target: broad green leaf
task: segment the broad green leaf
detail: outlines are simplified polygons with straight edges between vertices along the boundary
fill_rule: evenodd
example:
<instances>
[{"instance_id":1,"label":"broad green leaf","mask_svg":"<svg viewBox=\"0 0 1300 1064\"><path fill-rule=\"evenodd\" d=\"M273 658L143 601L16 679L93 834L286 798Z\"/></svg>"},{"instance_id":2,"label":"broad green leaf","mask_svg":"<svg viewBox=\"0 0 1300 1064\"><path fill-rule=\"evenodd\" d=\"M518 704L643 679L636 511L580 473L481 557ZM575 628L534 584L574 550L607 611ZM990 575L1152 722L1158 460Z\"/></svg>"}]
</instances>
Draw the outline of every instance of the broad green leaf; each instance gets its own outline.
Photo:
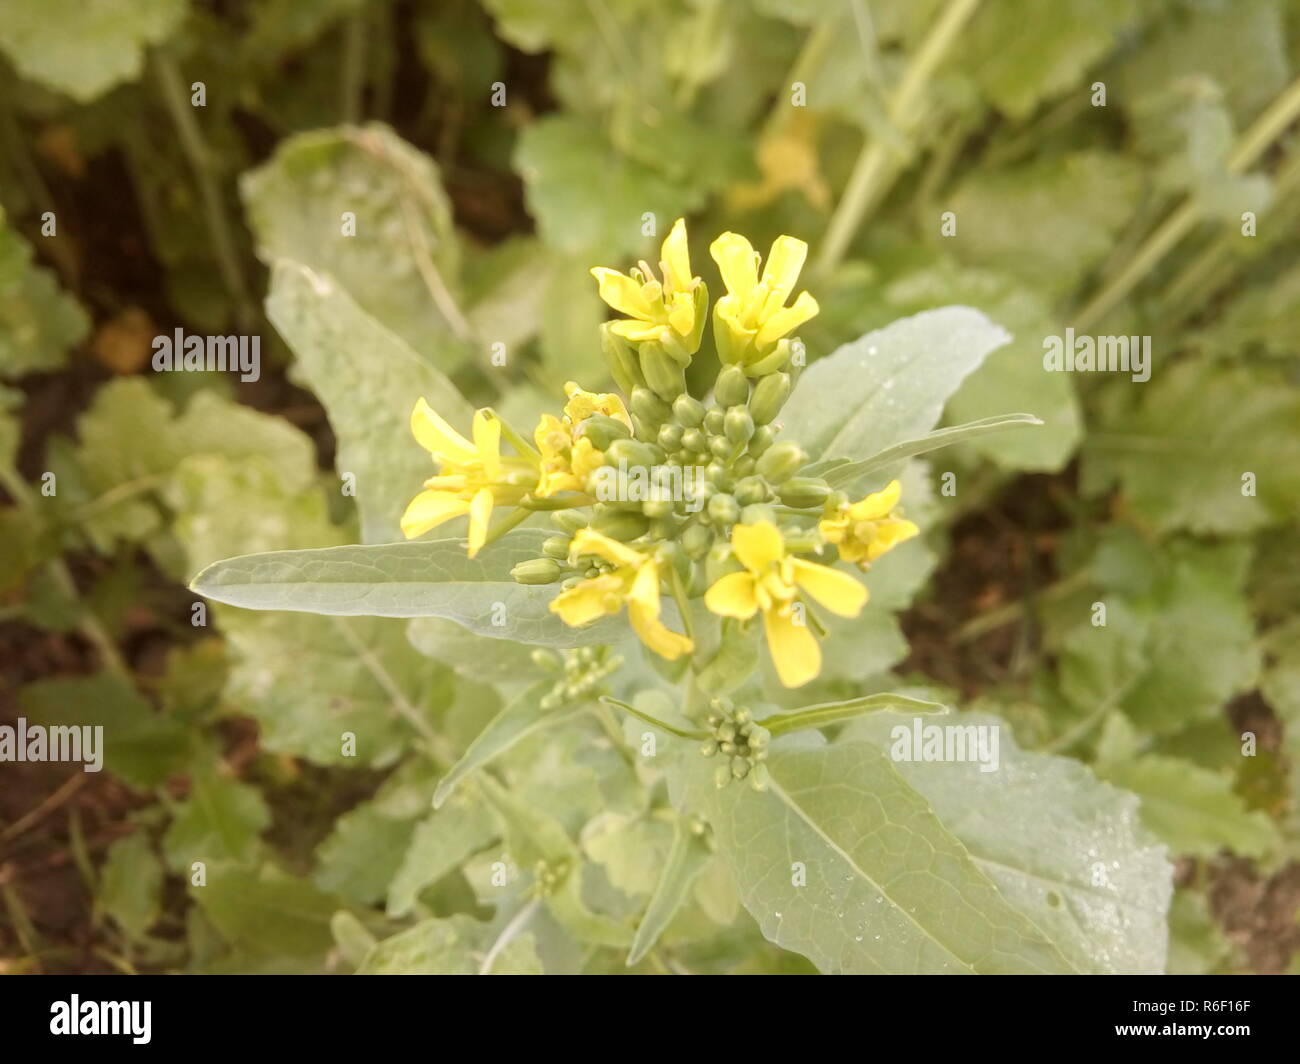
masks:
<instances>
[{"instance_id":1,"label":"broad green leaf","mask_svg":"<svg viewBox=\"0 0 1300 1064\"><path fill-rule=\"evenodd\" d=\"M1123 156L1097 151L1045 155L1031 162L1002 170L976 169L950 194L945 206L957 215L957 234L946 243L966 264L994 269L1022 280L1050 301L1068 294L1110 253L1122 228L1129 222L1138 203L1141 185L1139 164Z\"/></svg>"},{"instance_id":2,"label":"broad green leaf","mask_svg":"<svg viewBox=\"0 0 1300 1064\"><path fill-rule=\"evenodd\" d=\"M89 330L89 320L77 302L61 290L51 271L33 264L30 245L6 222L4 210L0 206L0 378L13 378L29 373L59 369L65 364L68 350L82 341ZM4 46L6 36L5 19L0 16L0 47Z\"/></svg>"},{"instance_id":3,"label":"broad green leaf","mask_svg":"<svg viewBox=\"0 0 1300 1064\"><path fill-rule=\"evenodd\" d=\"M371 904L384 897L393 878L397 874L417 826L412 819L392 817L374 803L366 802L336 820L332 833L316 848L317 866L313 880L322 889L362 904Z\"/></svg>"},{"instance_id":4,"label":"broad green leaf","mask_svg":"<svg viewBox=\"0 0 1300 1064\"><path fill-rule=\"evenodd\" d=\"M338 282L299 264L283 260L274 265L266 314L292 349L308 383L325 406L338 441L336 467L340 475L352 474L364 538L368 543L401 540L400 519L408 503L436 470L430 456L416 443L410 432L410 417L417 400L422 397L453 426L468 434L472 410L449 380L384 325L364 311Z\"/></svg>"},{"instance_id":5,"label":"broad green leaf","mask_svg":"<svg viewBox=\"0 0 1300 1064\"><path fill-rule=\"evenodd\" d=\"M190 896L232 946L248 956L279 960L288 958L323 961L332 944L331 919L340 906L337 899L316 889L306 880L290 876L270 866L258 871L232 864L220 864L208 867L206 886L189 886Z\"/></svg>"},{"instance_id":6,"label":"broad green leaf","mask_svg":"<svg viewBox=\"0 0 1300 1064\"><path fill-rule=\"evenodd\" d=\"M185 728L174 717L155 711L126 681L108 672L91 677L41 680L20 688L17 702L30 724L47 727L60 726L102 728L102 741L97 751L102 760L102 767L133 788L146 791L157 786L184 767L188 746Z\"/></svg>"},{"instance_id":7,"label":"broad green leaf","mask_svg":"<svg viewBox=\"0 0 1300 1064\"><path fill-rule=\"evenodd\" d=\"M674 829L672 821L653 815L629 814L609 812L599 815L584 826L580 841L581 849L595 864L600 866L612 886L632 898L647 898L655 889L672 846Z\"/></svg>"},{"instance_id":8,"label":"broad green leaf","mask_svg":"<svg viewBox=\"0 0 1300 1064\"><path fill-rule=\"evenodd\" d=\"M1004 720L982 714L964 713L939 723L961 727L982 726L998 729L997 770L986 772L979 762L937 762L893 760L894 768L924 799L1011 905L1031 920L1079 971L1105 973L1159 973L1164 968L1172 870L1162 849L1139 822L1138 803L1133 796L1097 780L1088 769L1076 761L1020 750ZM913 728L912 715L886 713L863 718L847 729L840 742L867 739L892 752L894 728Z\"/></svg>"},{"instance_id":9,"label":"broad green leaf","mask_svg":"<svg viewBox=\"0 0 1300 1064\"><path fill-rule=\"evenodd\" d=\"M1233 790L1229 777L1203 769L1185 760L1158 755L1146 755L1129 762L1110 765L1105 770L1106 779L1139 795L1143 822L1178 855L1210 857L1225 849L1246 857L1261 857L1274 852L1280 841L1276 827L1262 811L1249 811Z\"/></svg>"},{"instance_id":10,"label":"broad green leaf","mask_svg":"<svg viewBox=\"0 0 1300 1064\"><path fill-rule=\"evenodd\" d=\"M646 909L640 921L626 960L628 967L636 965L652 948L686 901L696 880L710 859L710 854L703 842L679 819L675 825L672 847L663 863L662 871Z\"/></svg>"},{"instance_id":11,"label":"broad green leaf","mask_svg":"<svg viewBox=\"0 0 1300 1064\"><path fill-rule=\"evenodd\" d=\"M846 488L870 474L888 470L910 458L952 445L1020 426L1038 426L1044 423L1032 414L1008 414L937 430L917 439L902 441L870 458L855 462L847 462L835 465L822 474L833 488Z\"/></svg>"},{"instance_id":12,"label":"broad green leaf","mask_svg":"<svg viewBox=\"0 0 1300 1064\"><path fill-rule=\"evenodd\" d=\"M258 852L260 834L271 824L271 814L259 791L254 787L224 775L212 764L203 764L192 773L189 796L175 811L164 839L164 850L169 868L174 872L189 876L193 861L209 865L223 861L249 862Z\"/></svg>"},{"instance_id":13,"label":"broad green leaf","mask_svg":"<svg viewBox=\"0 0 1300 1064\"><path fill-rule=\"evenodd\" d=\"M675 774L675 801L709 820L719 849L733 867L742 900L770 941L806 956L824 973L1058 973L1076 970L1044 934L1006 900L968 852L878 748L866 742L790 745L790 740L773 748L768 764L772 781L763 793L742 784L716 788L712 763L689 752Z\"/></svg>"},{"instance_id":14,"label":"broad green leaf","mask_svg":"<svg viewBox=\"0 0 1300 1064\"><path fill-rule=\"evenodd\" d=\"M604 257L610 266L621 265L613 259L658 248L658 240L651 241L642 235L643 215L651 212L658 220L659 241L665 236L674 219L698 206L701 196L656 170L617 154L598 127L572 115L549 115L527 125L521 134L515 156L515 167L524 181L528 205L545 243L563 252ZM599 195L593 195L593 177L599 180Z\"/></svg>"},{"instance_id":15,"label":"broad green leaf","mask_svg":"<svg viewBox=\"0 0 1300 1064\"><path fill-rule=\"evenodd\" d=\"M1183 529L1202 534L1240 534L1292 518L1300 506L1300 390L1283 375L1191 359L1162 368L1157 360L1150 383L1117 391L1085 445L1082 490L1095 494L1117 479L1128 507L1137 519L1162 533Z\"/></svg>"},{"instance_id":16,"label":"broad green leaf","mask_svg":"<svg viewBox=\"0 0 1300 1064\"><path fill-rule=\"evenodd\" d=\"M74 0L47 0L41 3L7 0L0 11L0 47L23 76L60 91L85 104L118 84L140 77L146 48L162 42L178 28L187 13L186 0L97 0L89 4Z\"/></svg>"},{"instance_id":17,"label":"broad green leaf","mask_svg":"<svg viewBox=\"0 0 1300 1064\"><path fill-rule=\"evenodd\" d=\"M979 312L966 307L946 307L905 318L842 347L805 371L782 414L782 437L799 442L814 461L838 458L854 460L874 455L902 441L916 438L932 429L948 399L960 383L989 353L1009 340L1007 333Z\"/></svg>"},{"instance_id":18,"label":"broad green leaf","mask_svg":"<svg viewBox=\"0 0 1300 1064\"><path fill-rule=\"evenodd\" d=\"M140 939L157 919L161 911L161 896L164 873L161 861L155 852L145 831L138 830L110 845L101 873L97 901L107 915L112 918L130 939Z\"/></svg>"},{"instance_id":19,"label":"broad green leaf","mask_svg":"<svg viewBox=\"0 0 1300 1064\"><path fill-rule=\"evenodd\" d=\"M420 540L404 543L276 552L233 558L213 564L193 578L192 589L210 599L249 609L298 611L340 616L405 617L435 616L452 620L481 635L555 646L577 646L621 641L623 633L616 620L604 620L579 630L566 627L547 607L559 588L518 585L509 576L510 569L520 561L540 556L545 530L520 529L483 549L474 560L467 557L463 540Z\"/></svg>"},{"instance_id":20,"label":"broad green leaf","mask_svg":"<svg viewBox=\"0 0 1300 1064\"><path fill-rule=\"evenodd\" d=\"M272 159L241 177L241 189L260 256L270 267L285 259L300 264L314 274L334 278L363 312L388 328L427 364L450 372L471 350L459 292L459 247L452 224L451 211L435 162L379 123L302 133L282 141ZM334 352L335 359L356 358L378 380L375 352L364 350ZM354 219L354 235L344 235L345 215ZM306 370L314 382L321 374L309 364ZM327 398L333 421L339 415Z\"/></svg>"},{"instance_id":21,"label":"broad green leaf","mask_svg":"<svg viewBox=\"0 0 1300 1064\"><path fill-rule=\"evenodd\" d=\"M775 738L801 730L818 729L846 722L866 714L892 710L924 714L947 714L948 708L943 704L892 693L881 693L837 702L808 706L794 711L774 714L759 721Z\"/></svg>"},{"instance_id":22,"label":"broad green leaf","mask_svg":"<svg viewBox=\"0 0 1300 1064\"><path fill-rule=\"evenodd\" d=\"M414 833L388 890L387 912L390 917L402 917L410 912L421 892L461 865L470 856L492 843L500 834L494 820L480 802L452 801L420 822Z\"/></svg>"},{"instance_id":23,"label":"broad green leaf","mask_svg":"<svg viewBox=\"0 0 1300 1064\"><path fill-rule=\"evenodd\" d=\"M407 638L418 651L452 669L465 678L500 686L526 684L537 677L539 670L532 658L533 649L523 644L473 633L454 621L436 617L425 617L412 620L407 627Z\"/></svg>"},{"instance_id":24,"label":"broad green leaf","mask_svg":"<svg viewBox=\"0 0 1300 1064\"><path fill-rule=\"evenodd\" d=\"M548 679L534 685L522 692L488 723L439 783L433 799L434 808L441 807L463 780L529 736L570 716L576 709L571 705L560 708L543 707L543 698L555 685Z\"/></svg>"}]
</instances>

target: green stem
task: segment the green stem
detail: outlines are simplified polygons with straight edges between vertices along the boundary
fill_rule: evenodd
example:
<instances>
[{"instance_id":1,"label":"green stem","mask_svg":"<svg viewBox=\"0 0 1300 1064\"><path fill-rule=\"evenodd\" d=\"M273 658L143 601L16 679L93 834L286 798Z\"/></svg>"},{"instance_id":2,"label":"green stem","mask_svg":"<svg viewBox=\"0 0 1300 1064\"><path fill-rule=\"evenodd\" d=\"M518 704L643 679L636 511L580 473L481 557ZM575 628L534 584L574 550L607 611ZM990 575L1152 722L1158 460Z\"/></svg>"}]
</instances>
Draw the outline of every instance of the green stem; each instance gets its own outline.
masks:
<instances>
[{"instance_id":1,"label":"green stem","mask_svg":"<svg viewBox=\"0 0 1300 1064\"><path fill-rule=\"evenodd\" d=\"M214 159L193 112L180 72L170 54L163 48L154 53L153 62L163 99L177 132L181 147L189 162L199 187L207 225L223 281L235 305L239 327L246 331L254 327L256 315L245 280L233 234L233 227L226 215L222 191Z\"/></svg>"},{"instance_id":2,"label":"green stem","mask_svg":"<svg viewBox=\"0 0 1300 1064\"><path fill-rule=\"evenodd\" d=\"M506 517L495 524L488 532L484 541L485 546L496 541L520 524L530 516L532 511L521 507L516 509Z\"/></svg>"},{"instance_id":3,"label":"green stem","mask_svg":"<svg viewBox=\"0 0 1300 1064\"><path fill-rule=\"evenodd\" d=\"M1187 235L1202 217L1202 206L1198 196L1189 195L1149 236L1125 268L1112 278L1074 317L1076 330L1085 331L1127 296L1156 264ZM1227 161L1226 167L1229 174L1240 174L1256 161L1263 152L1300 114L1300 78L1280 94L1239 139Z\"/></svg>"},{"instance_id":4,"label":"green stem","mask_svg":"<svg viewBox=\"0 0 1300 1064\"><path fill-rule=\"evenodd\" d=\"M686 730L667 723L639 710L627 703L609 696L602 696L601 702L621 709L646 723L659 728L683 739L700 740L708 738L708 733L701 730Z\"/></svg>"},{"instance_id":5,"label":"green stem","mask_svg":"<svg viewBox=\"0 0 1300 1064\"><path fill-rule=\"evenodd\" d=\"M875 135L863 146L820 247L814 269L823 277L831 273L841 260L854 235L873 207L881 199L891 183L890 170L897 172L900 164L886 138ZM947 6L912 59L889 105L888 116L898 133L907 139L920 122L924 90L961 30L979 5L979 0L950 0Z\"/></svg>"}]
</instances>

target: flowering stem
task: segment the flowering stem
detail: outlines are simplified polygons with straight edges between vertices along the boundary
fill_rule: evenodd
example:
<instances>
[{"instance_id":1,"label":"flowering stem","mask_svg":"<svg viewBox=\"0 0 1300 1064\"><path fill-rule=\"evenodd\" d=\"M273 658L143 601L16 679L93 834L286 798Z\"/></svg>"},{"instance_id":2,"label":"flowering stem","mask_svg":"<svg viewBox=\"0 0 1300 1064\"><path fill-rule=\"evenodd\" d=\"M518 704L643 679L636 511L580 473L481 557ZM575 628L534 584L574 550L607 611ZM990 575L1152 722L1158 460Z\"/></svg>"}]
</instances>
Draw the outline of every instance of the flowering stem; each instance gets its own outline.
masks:
<instances>
[{"instance_id":1,"label":"flowering stem","mask_svg":"<svg viewBox=\"0 0 1300 1064\"><path fill-rule=\"evenodd\" d=\"M494 409L485 407L485 412L497 421L500 426L502 434L510 444L514 446L518 453L536 467L540 467L540 453L529 443L503 418Z\"/></svg>"},{"instance_id":2,"label":"flowering stem","mask_svg":"<svg viewBox=\"0 0 1300 1064\"><path fill-rule=\"evenodd\" d=\"M840 262L854 234L889 186L892 171L896 173L899 165L887 139L878 135L871 138L863 147L830 222L815 265L817 272L823 276L829 274ZM889 104L888 117L899 134L907 138L919 122L923 91L959 33L979 5L979 0L949 0L948 5L912 59Z\"/></svg>"},{"instance_id":3,"label":"flowering stem","mask_svg":"<svg viewBox=\"0 0 1300 1064\"><path fill-rule=\"evenodd\" d=\"M680 575L675 566L669 565L669 582L671 590L681 616L686 635L694 644L695 634L693 620L689 601L682 583Z\"/></svg>"}]
</instances>

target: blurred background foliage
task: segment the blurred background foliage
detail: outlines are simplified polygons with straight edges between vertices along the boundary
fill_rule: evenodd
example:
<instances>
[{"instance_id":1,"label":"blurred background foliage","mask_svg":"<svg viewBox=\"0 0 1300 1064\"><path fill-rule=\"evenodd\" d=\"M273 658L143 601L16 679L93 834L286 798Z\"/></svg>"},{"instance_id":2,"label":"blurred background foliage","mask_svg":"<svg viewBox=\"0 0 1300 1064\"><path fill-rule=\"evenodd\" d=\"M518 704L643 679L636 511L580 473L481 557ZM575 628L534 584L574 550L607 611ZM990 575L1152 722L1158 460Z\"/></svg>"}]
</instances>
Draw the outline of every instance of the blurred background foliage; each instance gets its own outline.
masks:
<instances>
[{"instance_id":1,"label":"blurred background foliage","mask_svg":"<svg viewBox=\"0 0 1300 1064\"><path fill-rule=\"evenodd\" d=\"M337 447L379 467L406 439L374 438L360 457L349 366L295 362L261 307L270 265L283 256L335 277L352 301L477 403L528 425L568 379L603 383L595 326L605 317L586 267L656 257L641 219L691 218L698 264L712 233L797 234L813 246L806 282L824 309L802 335L812 359L896 317L955 302L978 307L1016 336L962 386L945 411L951 423L1025 409L1046 427L974 441L911 471L911 510L929 531L885 571L868 614L835 634L816 693L829 696L902 678L1003 716L1024 747L1077 757L1142 799L1145 821L1179 859L1170 971L1286 971L1296 963L1300 770L1300 195L1300 3L1290 0L143 0L0 0L0 593L1 717L104 724L116 738L101 776L58 765L6 764L0 772L0 961L7 971L353 970L375 941L431 915L441 936L368 965L455 967L485 940L483 880L497 832L466 808L454 846L426 828L437 759L408 757L426 739L453 760L531 667L526 658L484 662L437 625L220 610L198 627L185 580L206 562L235 553L356 541L359 516L331 471ZM624 813L627 767L578 729L511 751L511 784L583 836L583 852L627 898L648 895L666 825ZM766 944L725 883L702 880L694 910L646 970L802 971L804 961ZM1042 372L1042 338L1065 330L1153 337L1151 381ZM151 339L176 330L261 336L263 377L150 372ZM527 939L509 963L528 971L566 946ZM595 948L565 965L615 971L618 956ZM339 730L366 732L364 757L339 756ZM208 887L186 890L196 854L215 864ZM939 497L933 477L956 473L956 497ZM356 237L337 238L343 211L358 216ZM1107 628L1091 626L1090 603L1108 603Z\"/></svg>"}]
</instances>

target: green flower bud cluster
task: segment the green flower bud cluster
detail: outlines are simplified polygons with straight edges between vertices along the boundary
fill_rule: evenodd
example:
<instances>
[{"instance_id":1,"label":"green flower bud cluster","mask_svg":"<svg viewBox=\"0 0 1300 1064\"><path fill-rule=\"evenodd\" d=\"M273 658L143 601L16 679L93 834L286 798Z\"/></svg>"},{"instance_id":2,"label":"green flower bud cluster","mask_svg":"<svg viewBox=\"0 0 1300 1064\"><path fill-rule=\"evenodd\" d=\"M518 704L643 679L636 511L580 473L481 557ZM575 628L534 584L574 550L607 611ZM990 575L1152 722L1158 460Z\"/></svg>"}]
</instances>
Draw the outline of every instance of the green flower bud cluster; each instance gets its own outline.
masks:
<instances>
[{"instance_id":1,"label":"green flower bud cluster","mask_svg":"<svg viewBox=\"0 0 1300 1064\"><path fill-rule=\"evenodd\" d=\"M547 897L553 895L561 889L570 872L569 862L565 860L553 863L540 859L534 867L534 877L533 890L538 897Z\"/></svg>"},{"instance_id":2,"label":"green flower bud cluster","mask_svg":"<svg viewBox=\"0 0 1300 1064\"><path fill-rule=\"evenodd\" d=\"M713 735L701 745L700 752L705 757L721 756L722 760L715 771L715 782L718 788L726 787L733 780L748 779L754 790L761 791L767 786L770 776L766 763L771 735L761 724L754 722L748 708L735 706L731 699L724 697L711 699L710 707L712 711L706 720Z\"/></svg>"},{"instance_id":3,"label":"green flower bud cluster","mask_svg":"<svg viewBox=\"0 0 1300 1064\"><path fill-rule=\"evenodd\" d=\"M541 708L548 711L586 701L593 701L606 692L603 681L622 666L623 658L603 647L582 647L564 651L560 658L540 648L532 654L533 662L546 671L560 674L553 687L541 700Z\"/></svg>"}]
</instances>

